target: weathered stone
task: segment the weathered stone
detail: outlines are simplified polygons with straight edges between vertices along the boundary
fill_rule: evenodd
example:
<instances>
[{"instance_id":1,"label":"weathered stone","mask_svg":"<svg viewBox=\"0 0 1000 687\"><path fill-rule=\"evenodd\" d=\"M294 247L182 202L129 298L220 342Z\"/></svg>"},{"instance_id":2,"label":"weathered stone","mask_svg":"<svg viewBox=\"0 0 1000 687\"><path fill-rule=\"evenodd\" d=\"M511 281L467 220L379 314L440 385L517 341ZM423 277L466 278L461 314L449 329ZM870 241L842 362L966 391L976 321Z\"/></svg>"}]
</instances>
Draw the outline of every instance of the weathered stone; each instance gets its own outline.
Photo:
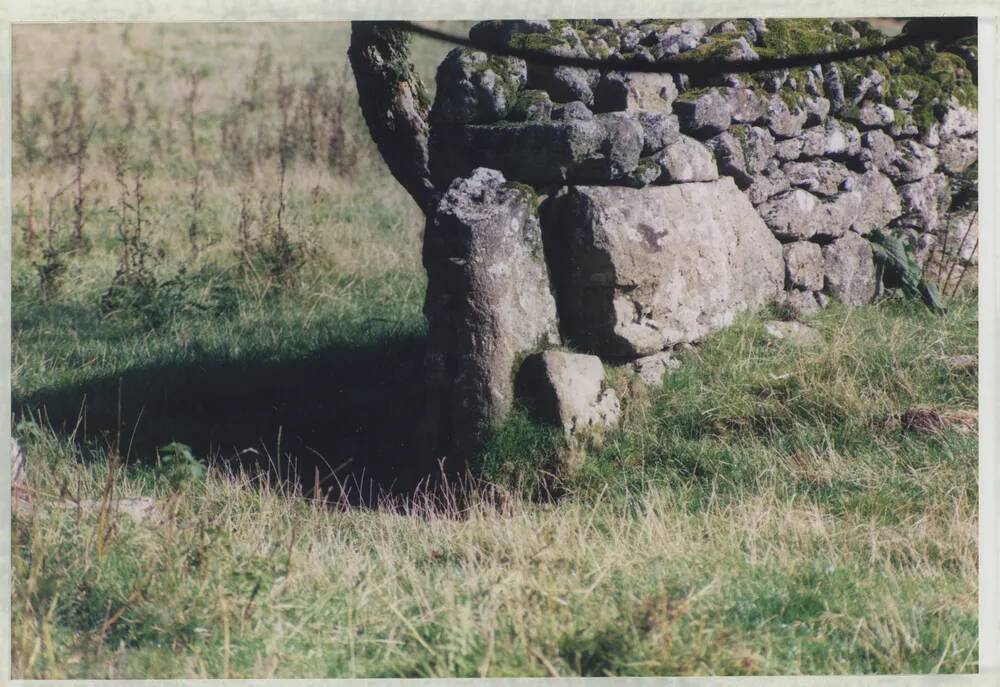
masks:
<instances>
[{"instance_id":1,"label":"weathered stone","mask_svg":"<svg viewBox=\"0 0 1000 687\"><path fill-rule=\"evenodd\" d=\"M732 61L751 61L758 60L759 56L746 38L741 36L729 42L725 56L726 59Z\"/></svg>"},{"instance_id":2,"label":"weathered stone","mask_svg":"<svg viewBox=\"0 0 1000 687\"><path fill-rule=\"evenodd\" d=\"M594 114L582 101L572 101L553 108L552 118L558 120L592 120L596 118Z\"/></svg>"},{"instance_id":3,"label":"weathered stone","mask_svg":"<svg viewBox=\"0 0 1000 687\"><path fill-rule=\"evenodd\" d=\"M837 112L842 110L846 104L846 99L844 88L839 69L836 64L829 64L823 65L823 81L824 93L831 103L832 111Z\"/></svg>"},{"instance_id":4,"label":"weathered stone","mask_svg":"<svg viewBox=\"0 0 1000 687\"><path fill-rule=\"evenodd\" d=\"M639 377L650 387L659 387L662 383L664 377L670 372L680 367L680 361L675 358L671 352L663 351L636 359L632 364L632 368Z\"/></svg>"},{"instance_id":5,"label":"weathered stone","mask_svg":"<svg viewBox=\"0 0 1000 687\"><path fill-rule=\"evenodd\" d=\"M978 157L978 146L975 138L948 138L937 149L937 155L942 169L954 175L960 174L977 161Z\"/></svg>"},{"instance_id":6,"label":"weathered stone","mask_svg":"<svg viewBox=\"0 0 1000 687\"><path fill-rule=\"evenodd\" d=\"M788 162L782 165L781 169L788 178L792 186L805 189L814 194L829 197L835 196L844 191L844 183L853 177L853 173L841 163L831 160L821 159L805 162Z\"/></svg>"},{"instance_id":7,"label":"weathered stone","mask_svg":"<svg viewBox=\"0 0 1000 687\"><path fill-rule=\"evenodd\" d=\"M566 180L585 181L616 181L630 174L637 166L644 144L642 127L637 120L627 113L611 113L598 115L588 119L571 119L566 105L558 114L561 119L548 121L508 122L492 125L436 126L431 129L432 174L443 183L450 179L466 175L478 166L500 170L508 179L528 183L553 183Z\"/></svg>"},{"instance_id":8,"label":"weathered stone","mask_svg":"<svg viewBox=\"0 0 1000 687\"><path fill-rule=\"evenodd\" d=\"M543 345L559 343L556 309L543 252L540 228L530 192L511 186L496 170L476 169L469 177L455 180L442 198L425 231L424 260L428 281L424 311L428 326L427 372L429 395L426 423L432 448L440 455L464 456L475 446L481 431L505 415L511 404L513 366L517 358Z\"/></svg>"},{"instance_id":9,"label":"weathered stone","mask_svg":"<svg viewBox=\"0 0 1000 687\"><path fill-rule=\"evenodd\" d=\"M805 110L798 107L790 108L781 97L775 96L770 99L767 106L767 116L768 126L776 138L781 139L792 138L800 134L808 118Z\"/></svg>"},{"instance_id":10,"label":"weathered stone","mask_svg":"<svg viewBox=\"0 0 1000 687\"><path fill-rule=\"evenodd\" d=\"M767 113L767 107L765 101L751 89L743 87L725 87L716 89L730 108L732 121L736 123L753 124L763 121Z\"/></svg>"},{"instance_id":11,"label":"weathered stone","mask_svg":"<svg viewBox=\"0 0 1000 687\"><path fill-rule=\"evenodd\" d=\"M855 127L833 119L829 119L821 126L813 127L803 131L799 139L802 143L802 149L801 156L806 157L830 157L836 159L848 159L858 156L861 150L861 135Z\"/></svg>"},{"instance_id":12,"label":"weathered stone","mask_svg":"<svg viewBox=\"0 0 1000 687\"><path fill-rule=\"evenodd\" d=\"M753 182L754 176L763 172L775 154L775 145L772 137L767 130L759 127L736 127L707 140L706 144L714 153L721 172L734 177L741 188L745 188Z\"/></svg>"},{"instance_id":13,"label":"weathered stone","mask_svg":"<svg viewBox=\"0 0 1000 687\"><path fill-rule=\"evenodd\" d=\"M789 314L793 317L801 317L810 315L819 311L823 306L819 300L821 293L809 291L802 291L793 289L783 293L778 299L777 304Z\"/></svg>"},{"instance_id":14,"label":"weathered stone","mask_svg":"<svg viewBox=\"0 0 1000 687\"><path fill-rule=\"evenodd\" d=\"M509 121L544 121L551 118L553 109L553 103L546 92L538 90L524 90L519 95L517 100L508 117Z\"/></svg>"},{"instance_id":15,"label":"weathered stone","mask_svg":"<svg viewBox=\"0 0 1000 687\"><path fill-rule=\"evenodd\" d=\"M658 60L694 49L700 44L700 40L705 34L705 28L703 22L696 20L684 22L653 33L649 41L652 54L654 59Z\"/></svg>"},{"instance_id":16,"label":"weathered stone","mask_svg":"<svg viewBox=\"0 0 1000 687\"><path fill-rule=\"evenodd\" d=\"M816 232L817 226L815 219L821 203L817 197L810 193L801 189L794 189L779 194L758 206L757 211L764 222L777 238L783 241L794 241L810 239Z\"/></svg>"},{"instance_id":17,"label":"weathered stone","mask_svg":"<svg viewBox=\"0 0 1000 687\"><path fill-rule=\"evenodd\" d=\"M899 226L917 228L927 232L933 232L937 230L950 202L948 178L943 174L935 173L915 182L903 185L898 188L902 207L902 214L893 224Z\"/></svg>"},{"instance_id":18,"label":"weathered stone","mask_svg":"<svg viewBox=\"0 0 1000 687\"><path fill-rule=\"evenodd\" d=\"M515 378L515 389L517 398L537 421L563 428L565 438L571 439L581 434L600 433L616 425L620 415L620 403L614 391L606 385L603 364L597 356L550 350L531 355L524 360Z\"/></svg>"},{"instance_id":19,"label":"weathered stone","mask_svg":"<svg viewBox=\"0 0 1000 687\"><path fill-rule=\"evenodd\" d=\"M553 257L551 267L560 303L560 314L566 335L576 347L604 356L630 358L652 354L681 342L690 342L730 323L738 311L756 309L780 293L784 268L780 248L731 179L638 189L586 186L572 187L548 207L545 214L547 254Z\"/></svg>"},{"instance_id":20,"label":"weathered stone","mask_svg":"<svg viewBox=\"0 0 1000 687\"><path fill-rule=\"evenodd\" d=\"M744 188L752 183L752 176L747 170L747 165L742 145L731 132L725 131L707 140L704 144L714 153L719 172L733 177L740 188Z\"/></svg>"},{"instance_id":21,"label":"weathered stone","mask_svg":"<svg viewBox=\"0 0 1000 687\"><path fill-rule=\"evenodd\" d=\"M977 113L961 105L957 101L951 100L940 122L940 135L942 140L954 137L962 137L974 135L978 130L978 120Z\"/></svg>"},{"instance_id":22,"label":"weathered stone","mask_svg":"<svg viewBox=\"0 0 1000 687\"><path fill-rule=\"evenodd\" d=\"M578 175L583 179L610 180L621 178L633 171L637 166L644 147L643 129L637 119L627 113L616 112L597 115L597 121L603 128L605 133L600 151L601 156L578 165Z\"/></svg>"},{"instance_id":23,"label":"weathered stone","mask_svg":"<svg viewBox=\"0 0 1000 687\"><path fill-rule=\"evenodd\" d=\"M898 183L907 183L919 180L934 172L938 164L938 157L934 150L922 145L914 140L904 140L897 143L898 155L884 171L892 180Z\"/></svg>"},{"instance_id":24,"label":"weathered stone","mask_svg":"<svg viewBox=\"0 0 1000 687\"><path fill-rule=\"evenodd\" d=\"M732 119L730 106L715 89L690 100L678 100L674 102L674 111L678 116L680 123L681 130L685 133L693 136L706 138L726 130L730 125Z\"/></svg>"},{"instance_id":25,"label":"weathered stone","mask_svg":"<svg viewBox=\"0 0 1000 687\"><path fill-rule=\"evenodd\" d=\"M878 72L873 69L862 75L856 75L846 81L845 86L845 94L849 103L853 105L858 105L865 99L873 100L877 101L881 99L881 87L884 82L884 77Z\"/></svg>"},{"instance_id":26,"label":"weathered stone","mask_svg":"<svg viewBox=\"0 0 1000 687\"><path fill-rule=\"evenodd\" d=\"M663 174L663 170L655 157L646 157L641 159L635 169L624 177L622 183L633 188L642 188L657 182Z\"/></svg>"},{"instance_id":27,"label":"weathered stone","mask_svg":"<svg viewBox=\"0 0 1000 687\"><path fill-rule=\"evenodd\" d=\"M830 101L824 97L817 96L817 97L808 98L804 100L803 105L807 116L805 126L814 126L822 124L826 119L829 114L831 107Z\"/></svg>"},{"instance_id":28,"label":"weathered stone","mask_svg":"<svg viewBox=\"0 0 1000 687\"><path fill-rule=\"evenodd\" d=\"M847 305L863 305L870 302L874 297L876 288L873 255L870 243L864 238L853 232L849 232L833 242L822 247L824 262L824 291Z\"/></svg>"},{"instance_id":29,"label":"weathered stone","mask_svg":"<svg viewBox=\"0 0 1000 687\"><path fill-rule=\"evenodd\" d=\"M679 140L680 136L679 123L675 115L658 112L644 112L635 112L635 116L642 129L644 142L642 152L643 156L650 155L657 152L666 146Z\"/></svg>"},{"instance_id":30,"label":"weathered stone","mask_svg":"<svg viewBox=\"0 0 1000 687\"><path fill-rule=\"evenodd\" d=\"M861 138L863 149L862 160L870 164L880 171L885 172L893 168L900 155L894 140L881 130L873 130L864 133Z\"/></svg>"},{"instance_id":31,"label":"weathered stone","mask_svg":"<svg viewBox=\"0 0 1000 687\"><path fill-rule=\"evenodd\" d=\"M813 327L796 321L787 321L771 320L763 323L764 329L771 337L797 345L816 345L822 342L822 337L819 331Z\"/></svg>"},{"instance_id":32,"label":"weathered stone","mask_svg":"<svg viewBox=\"0 0 1000 687\"><path fill-rule=\"evenodd\" d=\"M790 161L797 160L803 152L803 144L802 139L788 139L775 143L775 155L779 160L786 161Z\"/></svg>"},{"instance_id":33,"label":"weathered stone","mask_svg":"<svg viewBox=\"0 0 1000 687\"><path fill-rule=\"evenodd\" d=\"M439 85L431 113L431 121L437 123L491 123L503 119L515 105L519 89L524 85L526 78L526 65L521 59L491 56L485 53L456 48L449 52L437 70L437 81Z\"/></svg>"},{"instance_id":34,"label":"weathered stone","mask_svg":"<svg viewBox=\"0 0 1000 687\"><path fill-rule=\"evenodd\" d=\"M753 205L758 206L768 200L790 189L791 188L788 179L780 170L775 171L771 171L765 174L756 175L753 179L751 184L744 190Z\"/></svg>"},{"instance_id":35,"label":"weathered stone","mask_svg":"<svg viewBox=\"0 0 1000 687\"><path fill-rule=\"evenodd\" d=\"M672 105L678 94L677 87L669 74L609 72L602 77L595 90L594 109L599 112L622 111L636 111L655 112L668 114L672 113Z\"/></svg>"},{"instance_id":36,"label":"weathered stone","mask_svg":"<svg viewBox=\"0 0 1000 687\"><path fill-rule=\"evenodd\" d=\"M783 246L783 254L785 262L785 288L795 288L800 290L815 291L823 288L824 270L823 256L819 245L808 241L797 241Z\"/></svg>"},{"instance_id":37,"label":"weathered stone","mask_svg":"<svg viewBox=\"0 0 1000 687\"><path fill-rule=\"evenodd\" d=\"M860 234L865 235L875 230L880 230L902 214L902 207L900 197L891 181L884 175L873 169L858 177L857 186L860 191L860 206L850 227L854 231Z\"/></svg>"},{"instance_id":38,"label":"weathered stone","mask_svg":"<svg viewBox=\"0 0 1000 687\"><path fill-rule=\"evenodd\" d=\"M764 171L775 155L775 141L767 129L760 127L753 126L748 128L736 130L736 138L741 144L746 162L746 168L749 174L756 174Z\"/></svg>"},{"instance_id":39,"label":"weathered stone","mask_svg":"<svg viewBox=\"0 0 1000 687\"><path fill-rule=\"evenodd\" d=\"M591 71L576 67L558 65L553 67L541 66L532 66L529 70L529 78L528 83L531 88L547 91L554 102L569 102L578 100L588 105L594 104L594 95L591 84L595 82L595 75Z\"/></svg>"},{"instance_id":40,"label":"weathered stone","mask_svg":"<svg viewBox=\"0 0 1000 687\"><path fill-rule=\"evenodd\" d=\"M602 148L608 134L600 123L592 119L446 127L437 125L431 128L431 172L441 185L448 184L449 180L468 175L476 167L487 167L501 171L508 179L529 183L550 183L563 181L572 176L583 165L595 160L603 160Z\"/></svg>"},{"instance_id":41,"label":"weathered stone","mask_svg":"<svg viewBox=\"0 0 1000 687\"><path fill-rule=\"evenodd\" d=\"M901 113L887 129L888 133L894 138L898 139L905 138L917 138L920 134L920 130L910 113Z\"/></svg>"},{"instance_id":42,"label":"weathered stone","mask_svg":"<svg viewBox=\"0 0 1000 687\"><path fill-rule=\"evenodd\" d=\"M895 117L892 108L882 104L878 104L871 102L864 102L850 119L856 122L864 129L883 128L892 125Z\"/></svg>"},{"instance_id":43,"label":"weathered stone","mask_svg":"<svg viewBox=\"0 0 1000 687\"><path fill-rule=\"evenodd\" d=\"M698 182L711 181L718 178L718 169L711 151L698 141L682 134L677 141L665 147L656 159L662 171L659 181L665 183Z\"/></svg>"}]
</instances>

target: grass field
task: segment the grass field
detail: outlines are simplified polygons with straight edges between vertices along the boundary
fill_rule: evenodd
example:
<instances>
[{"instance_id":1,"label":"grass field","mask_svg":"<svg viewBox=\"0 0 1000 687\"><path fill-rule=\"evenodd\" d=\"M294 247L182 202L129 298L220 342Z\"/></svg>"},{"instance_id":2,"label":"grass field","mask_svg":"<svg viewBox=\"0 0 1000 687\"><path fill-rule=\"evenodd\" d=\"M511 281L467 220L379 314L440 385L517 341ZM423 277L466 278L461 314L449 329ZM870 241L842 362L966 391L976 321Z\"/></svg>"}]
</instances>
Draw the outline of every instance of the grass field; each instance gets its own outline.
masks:
<instances>
[{"instance_id":1,"label":"grass field","mask_svg":"<svg viewBox=\"0 0 1000 687\"><path fill-rule=\"evenodd\" d=\"M13 519L13 668L20 678L650 675L975 671L977 667L977 438L961 421L918 431L898 419L914 407L962 421L977 407L976 375L949 367L948 357L977 352L975 285L960 291L943 317L898 297L856 310L833 306L809 320L824 336L820 346L800 347L768 338L758 317L747 317L688 352L661 389L644 389L622 370L608 370L624 401L625 424L571 476L545 480L557 497L539 499L536 478L558 449L552 434L517 415L497 430L475 466L492 491L416 485L432 466L415 464L409 441L421 402L421 214L383 168L365 134L346 64L343 25L19 26L14 31L15 121L13 348L15 432L26 454L28 497ZM414 54L428 82L444 48L418 42ZM136 519L114 506L133 496L149 499L151 511ZM260 478L261 466L301 476L297 481ZM313 497L346 490L337 504Z\"/></svg>"}]
</instances>

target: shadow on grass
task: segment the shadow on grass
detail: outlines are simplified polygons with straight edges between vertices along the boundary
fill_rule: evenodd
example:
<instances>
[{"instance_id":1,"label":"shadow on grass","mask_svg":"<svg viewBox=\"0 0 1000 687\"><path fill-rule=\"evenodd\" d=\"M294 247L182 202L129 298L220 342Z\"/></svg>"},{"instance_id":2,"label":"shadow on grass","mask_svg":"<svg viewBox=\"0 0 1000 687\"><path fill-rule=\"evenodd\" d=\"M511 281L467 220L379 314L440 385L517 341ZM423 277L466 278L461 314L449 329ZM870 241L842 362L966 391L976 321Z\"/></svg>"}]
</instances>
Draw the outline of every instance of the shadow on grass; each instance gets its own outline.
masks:
<instances>
[{"instance_id":1,"label":"shadow on grass","mask_svg":"<svg viewBox=\"0 0 1000 687\"><path fill-rule=\"evenodd\" d=\"M303 359L179 364L139 368L74 387L46 389L13 401L16 416L32 413L61 433L70 434L79 423L76 439L83 444L116 445L134 461L151 460L157 447L176 441L189 445L198 456L214 456L256 470L267 467L284 479L298 480L306 494L311 494L318 476L322 491L337 497L345 484L350 502L370 504L378 495L405 496L423 479L440 475L440 466L419 456L417 432L424 405L423 362L425 338L410 336L357 347L330 347Z\"/></svg>"}]
</instances>

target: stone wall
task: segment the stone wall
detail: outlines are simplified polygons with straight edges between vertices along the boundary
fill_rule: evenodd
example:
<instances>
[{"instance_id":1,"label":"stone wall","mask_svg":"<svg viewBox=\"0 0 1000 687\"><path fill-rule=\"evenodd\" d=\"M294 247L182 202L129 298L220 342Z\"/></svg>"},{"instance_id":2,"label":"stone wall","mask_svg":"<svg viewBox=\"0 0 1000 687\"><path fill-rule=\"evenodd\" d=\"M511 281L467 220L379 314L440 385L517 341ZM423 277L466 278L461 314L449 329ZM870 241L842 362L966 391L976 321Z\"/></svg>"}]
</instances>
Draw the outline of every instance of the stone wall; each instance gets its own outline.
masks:
<instances>
[{"instance_id":1,"label":"stone wall","mask_svg":"<svg viewBox=\"0 0 1000 687\"><path fill-rule=\"evenodd\" d=\"M471 436L505 413L511 402L511 378L519 361L532 351L562 343L616 362L659 356L729 324L737 313L779 300L794 312L809 313L834 298L856 306L873 300L878 288L868 235L875 230L900 235L922 261L946 227L954 186L963 185L977 159L976 87L958 48L947 53L928 46L844 63L749 75L720 75L696 84L688 77L536 65L463 48L452 50L438 69L436 97L430 115L430 172L437 187L450 190L427 224L425 257L430 285L426 312L432 335L432 387L475 378L468 393L452 391L450 416L475 418L457 432ZM563 56L620 57L633 61L742 59L826 51L886 40L863 23L819 20L734 20L707 27L702 21L609 21L482 21L469 32L481 45L532 48Z\"/></svg>"}]
</instances>

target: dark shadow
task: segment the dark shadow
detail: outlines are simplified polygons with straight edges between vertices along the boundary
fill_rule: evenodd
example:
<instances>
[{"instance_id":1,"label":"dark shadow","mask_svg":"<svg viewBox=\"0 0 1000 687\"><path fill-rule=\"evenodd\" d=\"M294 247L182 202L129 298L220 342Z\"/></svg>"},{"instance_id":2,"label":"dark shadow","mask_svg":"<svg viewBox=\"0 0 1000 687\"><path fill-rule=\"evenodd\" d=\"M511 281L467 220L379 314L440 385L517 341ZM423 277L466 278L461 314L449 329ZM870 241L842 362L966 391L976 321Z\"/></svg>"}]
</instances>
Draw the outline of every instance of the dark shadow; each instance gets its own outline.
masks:
<instances>
[{"instance_id":1,"label":"dark shadow","mask_svg":"<svg viewBox=\"0 0 1000 687\"><path fill-rule=\"evenodd\" d=\"M59 432L70 434L79 423L76 440L82 444L120 445L120 451L134 462L153 458L156 448L177 440L191 447L197 456L213 456L255 470L266 468L286 479L298 480L307 495L312 494L317 480L332 499L342 494L339 484L347 485L350 502L369 505L378 495L406 496L422 481L440 475L440 466L419 456L417 433L424 406L423 358L426 339L414 336L384 341L368 347L337 347L319 351L304 359L212 363L140 368L71 388L46 389L14 401L15 415L34 414Z\"/></svg>"}]
</instances>

